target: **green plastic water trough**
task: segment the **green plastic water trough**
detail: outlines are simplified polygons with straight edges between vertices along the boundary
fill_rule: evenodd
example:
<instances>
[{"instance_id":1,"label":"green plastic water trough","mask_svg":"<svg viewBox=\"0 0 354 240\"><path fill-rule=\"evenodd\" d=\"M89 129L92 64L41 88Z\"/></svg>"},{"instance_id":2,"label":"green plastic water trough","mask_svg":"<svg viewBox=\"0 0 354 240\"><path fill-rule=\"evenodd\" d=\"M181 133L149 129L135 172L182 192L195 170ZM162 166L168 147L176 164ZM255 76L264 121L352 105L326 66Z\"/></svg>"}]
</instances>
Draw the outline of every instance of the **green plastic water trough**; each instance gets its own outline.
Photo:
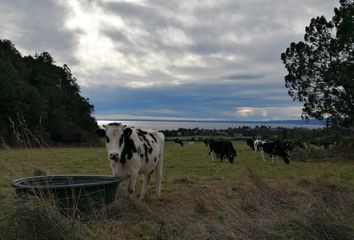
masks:
<instances>
[{"instance_id":1,"label":"green plastic water trough","mask_svg":"<svg viewBox=\"0 0 354 240\"><path fill-rule=\"evenodd\" d=\"M59 207L63 209L77 209L81 211L89 211L94 208L109 204L116 199L118 191L118 187L121 181L119 178L111 176L94 176L39 176L15 180L11 184L15 189L18 197L25 197L29 195L33 195L41 198L51 200Z\"/></svg>"}]
</instances>

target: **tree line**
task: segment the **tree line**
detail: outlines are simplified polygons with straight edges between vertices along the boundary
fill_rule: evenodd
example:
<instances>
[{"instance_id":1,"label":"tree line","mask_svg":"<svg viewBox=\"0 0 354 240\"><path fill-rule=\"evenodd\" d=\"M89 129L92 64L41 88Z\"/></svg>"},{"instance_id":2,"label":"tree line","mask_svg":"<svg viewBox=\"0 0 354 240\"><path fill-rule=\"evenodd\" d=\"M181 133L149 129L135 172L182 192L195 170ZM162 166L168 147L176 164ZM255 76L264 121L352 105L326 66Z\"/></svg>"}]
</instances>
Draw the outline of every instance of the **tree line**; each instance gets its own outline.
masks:
<instances>
[{"instance_id":1,"label":"tree line","mask_svg":"<svg viewBox=\"0 0 354 240\"><path fill-rule=\"evenodd\" d=\"M239 140L251 138L266 139L275 139L290 140L298 142L312 142L314 141L322 143L343 142L353 141L353 130L349 130L347 129L334 127L314 128L313 129L301 127L290 128L280 127L273 127L262 125L253 127L247 126L241 126L236 128L218 129L213 129L193 128L189 129L185 128L181 128L173 130L165 130L163 131L166 137L170 138L193 139L201 141L207 138L213 137L218 138L225 138Z\"/></svg>"},{"instance_id":2,"label":"tree line","mask_svg":"<svg viewBox=\"0 0 354 240\"><path fill-rule=\"evenodd\" d=\"M94 111L94 107L89 103L89 99L84 98L80 94L80 88L67 65L59 66L55 65L55 62L48 52L44 52L33 56L22 56L21 54L9 40L0 40L0 140L2 145L18 145L23 147L40 146L56 143L80 143L90 141L94 136L93 132L97 127L97 122L91 115Z\"/></svg>"}]
</instances>

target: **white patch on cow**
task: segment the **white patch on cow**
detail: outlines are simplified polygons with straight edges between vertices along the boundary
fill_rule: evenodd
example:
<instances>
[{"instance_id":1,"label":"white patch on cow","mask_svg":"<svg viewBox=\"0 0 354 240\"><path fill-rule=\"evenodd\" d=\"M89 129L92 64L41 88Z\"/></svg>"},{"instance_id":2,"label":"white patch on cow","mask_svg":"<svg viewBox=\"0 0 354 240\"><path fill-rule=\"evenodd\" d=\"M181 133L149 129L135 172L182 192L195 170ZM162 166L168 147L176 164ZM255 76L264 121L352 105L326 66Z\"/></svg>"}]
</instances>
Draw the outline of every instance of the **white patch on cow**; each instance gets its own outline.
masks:
<instances>
[{"instance_id":1,"label":"white patch on cow","mask_svg":"<svg viewBox=\"0 0 354 240\"><path fill-rule=\"evenodd\" d=\"M262 151L261 146L261 144L268 142L264 140L255 139L257 140L254 140L254 151L258 152L257 151L259 150Z\"/></svg>"}]
</instances>

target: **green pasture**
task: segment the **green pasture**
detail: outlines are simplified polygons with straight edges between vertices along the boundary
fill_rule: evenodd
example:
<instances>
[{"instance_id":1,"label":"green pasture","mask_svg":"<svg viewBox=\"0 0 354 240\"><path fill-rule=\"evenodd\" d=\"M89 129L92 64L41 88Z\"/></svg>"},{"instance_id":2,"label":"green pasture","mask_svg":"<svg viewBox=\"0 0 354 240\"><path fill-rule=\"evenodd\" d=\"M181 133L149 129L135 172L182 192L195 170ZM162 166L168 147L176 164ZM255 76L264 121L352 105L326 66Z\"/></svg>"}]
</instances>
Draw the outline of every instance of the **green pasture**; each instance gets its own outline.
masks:
<instances>
[{"instance_id":1,"label":"green pasture","mask_svg":"<svg viewBox=\"0 0 354 240\"><path fill-rule=\"evenodd\" d=\"M254 152L242 141L232 142L237 150L237 156L235 162L231 164L227 161L212 161L208 155L208 150L202 142L185 143L183 147L172 142L166 142L165 146L162 189L162 198L158 200L155 193L155 179L153 175L146 201L139 203L127 199L126 181L122 183L120 205L116 210L121 214L119 219L103 221L109 225L101 226L102 221L94 221L89 224L90 230L99 235L104 239L115 239L113 235L119 239L180 239L198 239L197 235L193 235L196 228L204 232L200 239L211 234L204 228L216 227L214 235L220 237L223 233L229 239L251 239L258 236L262 239L270 234L272 239L276 236L284 237L283 231L278 232L278 228L296 232L294 236L299 235L292 227L299 218L301 216L294 217L294 224L292 221L293 207L286 208L286 214L279 212L276 206L270 205L263 206L253 205L264 200L268 191L274 195L269 195L273 202L276 195L297 207L296 201L305 205L309 201L319 202L313 198L324 191L317 189L334 189L347 194L352 193L354 189L354 163L345 159L334 160L298 161L294 160L287 166L281 159L272 165L269 159L264 163L259 152ZM0 151L0 208L6 209L14 201L14 192L9 183L15 179L32 176L39 172L44 172L48 175L110 175L111 171L104 146L88 148L55 148L33 149L12 149ZM231 227L225 221L238 221L237 215L246 214L250 225L252 221L257 221L266 216L248 216L248 207L244 209L243 204L251 205L251 209L266 208L277 216L270 223L265 220L259 223L260 235L247 235L248 229L243 236L239 225ZM285 227L278 222L279 218L284 217L291 219ZM155 218L154 211L163 211L162 217ZM191 221L194 227L190 229L185 226L185 221ZM136 195L140 193L140 181L139 181ZM145 215L141 216L136 209L143 211ZM272 232L267 232L269 228L267 224L271 225ZM221 208L216 202L220 202L225 206ZM346 222L342 225L345 227L350 223ZM1 237L1 224L0 227L0 239L6 239ZM127 221L124 216L130 216ZM102 236L102 230L107 234ZM294 237L288 239L302 239Z\"/></svg>"},{"instance_id":2,"label":"green pasture","mask_svg":"<svg viewBox=\"0 0 354 240\"><path fill-rule=\"evenodd\" d=\"M305 178L313 181L323 178L334 181L345 186L354 186L354 162L344 160L336 160L310 161L302 162L293 160L290 165L284 164L282 160L278 160L276 163L272 164L269 158L264 163L261 157L260 153L251 151L247 145L242 142L232 142L237 150L237 155L236 160L232 165L227 161L220 163L218 160L212 161L208 155L208 150L202 142L193 142L193 144L185 143L183 147L177 144L170 142L166 142L164 154L163 192L172 192L181 188L188 188L188 184L183 184L183 182L199 186L207 184L218 185L219 182L243 183L247 183L245 176L248 169L252 169L271 183L278 181L286 181L292 182ZM9 184L14 179L32 176L36 170L42 170L48 175L60 175L71 174L76 175L95 174L110 175L111 171L109 163L106 157L106 151L104 146L92 148L66 148L22 149L0 150L0 177L2 190L9 190Z\"/></svg>"}]
</instances>

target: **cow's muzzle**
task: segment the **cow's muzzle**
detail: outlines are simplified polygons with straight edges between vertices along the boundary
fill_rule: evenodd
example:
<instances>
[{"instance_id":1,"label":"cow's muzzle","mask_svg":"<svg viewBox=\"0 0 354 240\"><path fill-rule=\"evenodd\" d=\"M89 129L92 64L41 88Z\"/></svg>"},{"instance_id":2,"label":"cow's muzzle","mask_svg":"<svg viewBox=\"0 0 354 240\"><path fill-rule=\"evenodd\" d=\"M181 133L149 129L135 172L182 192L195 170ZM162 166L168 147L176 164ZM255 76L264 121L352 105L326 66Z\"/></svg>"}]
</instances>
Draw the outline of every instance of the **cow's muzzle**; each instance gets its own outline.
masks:
<instances>
[{"instance_id":1,"label":"cow's muzzle","mask_svg":"<svg viewBox=\"0 0 354 240\"><path fill-rule=\"evenodd\" d=\"M117 153L111 153L109 156L110 159L116 161L120 160L119 159L119 154Z\"/></svg>"}]
</instances>

